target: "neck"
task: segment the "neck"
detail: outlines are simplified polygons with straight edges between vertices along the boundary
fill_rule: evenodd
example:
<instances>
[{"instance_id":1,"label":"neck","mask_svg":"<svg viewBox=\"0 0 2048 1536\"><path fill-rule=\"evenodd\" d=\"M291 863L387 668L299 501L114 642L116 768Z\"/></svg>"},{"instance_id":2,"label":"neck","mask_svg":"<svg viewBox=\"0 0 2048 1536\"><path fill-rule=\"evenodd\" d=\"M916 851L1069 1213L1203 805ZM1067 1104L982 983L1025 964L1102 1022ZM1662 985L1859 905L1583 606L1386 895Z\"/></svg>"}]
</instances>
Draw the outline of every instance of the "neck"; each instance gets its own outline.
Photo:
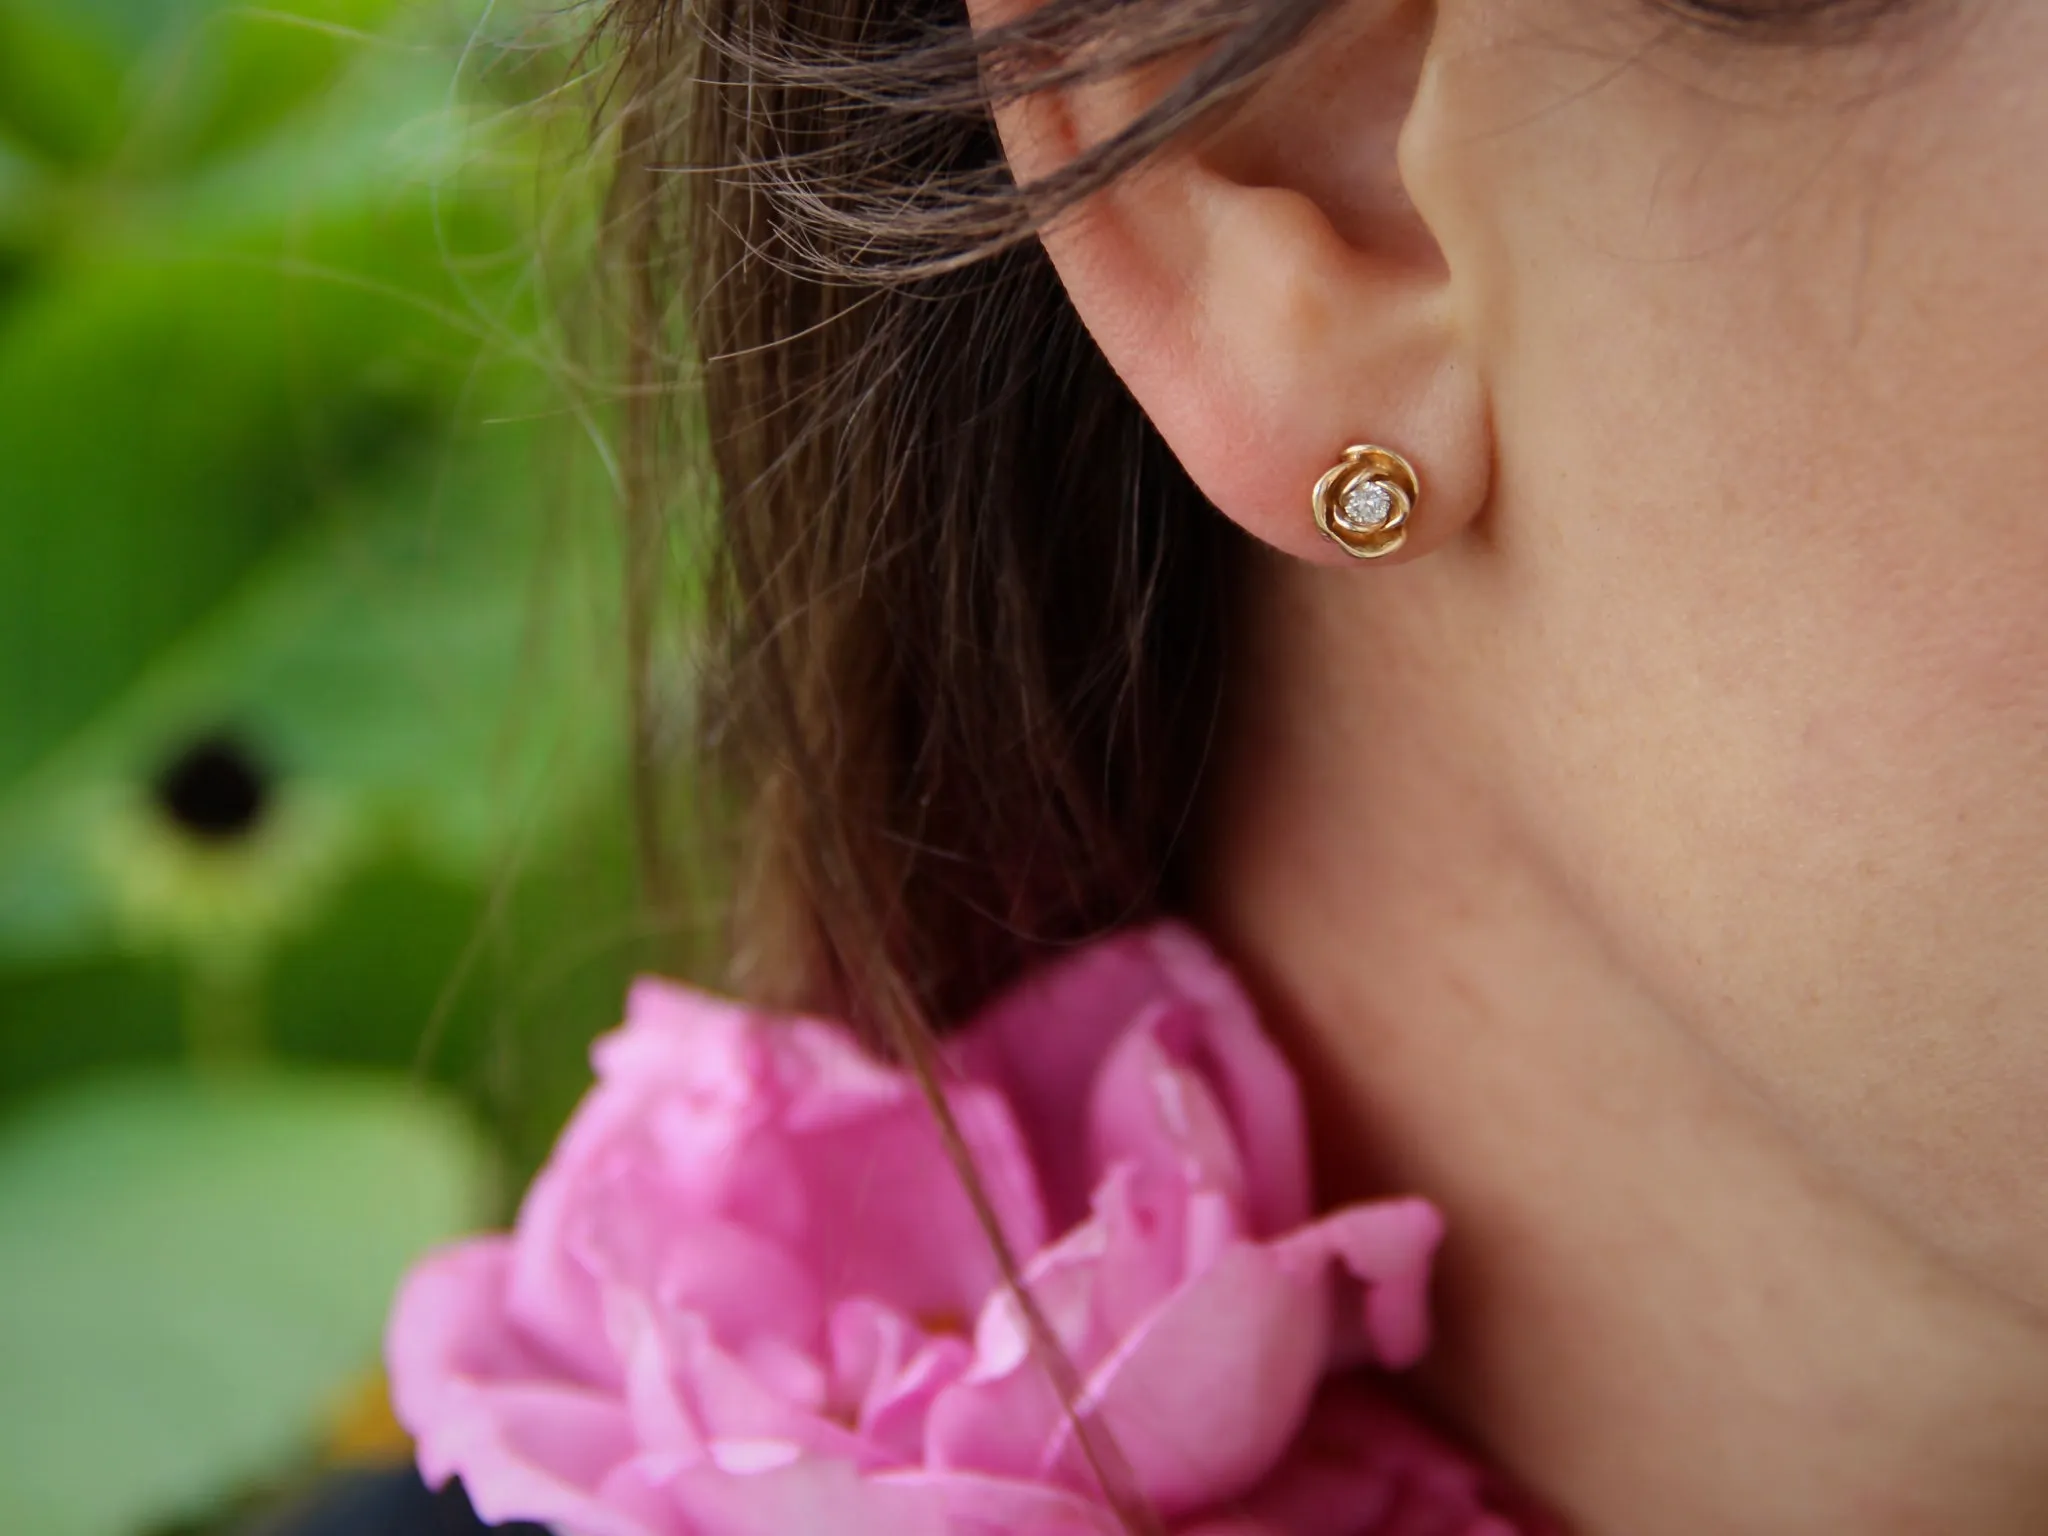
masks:
<instances>
[{"instance_id":1,"label":"neck","mask_svg":"<svg viewBox=\"0 0 2048 1536\"><path fill-rule=\"evenodd\" d=\"M1403 655L1396 636L1365 637L1321 612L1332 585L1318 576L1259 601L1242 661L1263 686L1240 688L1211 807L1204 918L1247 973L1309 1084L1327 1198L1412 1189L1436 1198L1451 1222L1439 1289L1440 1343L1417 1385L1435 1407L1565 1514L1575 1536L2034 1533L2048 1529L2048 1325L1962 1276L1852 1195L1686 1025L1652 1002L1467 765L1472 744L1434 726L1422 668L1300 670L1301 656ZM1266 636L1288 647L1288 668L1261 657Z\"/></svg>"}]
</instances>

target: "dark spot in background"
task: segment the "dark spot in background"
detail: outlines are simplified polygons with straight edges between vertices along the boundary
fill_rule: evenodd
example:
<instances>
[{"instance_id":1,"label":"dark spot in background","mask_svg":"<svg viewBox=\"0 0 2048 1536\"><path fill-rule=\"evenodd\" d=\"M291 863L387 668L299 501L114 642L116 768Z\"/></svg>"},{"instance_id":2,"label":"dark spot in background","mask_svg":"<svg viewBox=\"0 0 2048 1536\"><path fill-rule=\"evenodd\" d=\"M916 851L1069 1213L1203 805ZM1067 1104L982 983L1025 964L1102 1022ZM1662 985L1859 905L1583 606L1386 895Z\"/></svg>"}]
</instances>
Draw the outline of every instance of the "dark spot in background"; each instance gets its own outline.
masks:
<instances>
[{"instance_id":1,"label":"dark spot in background","mask_svg":"<svg viewBox=\"0 0 2048 1536\"><path fill-rule=\"evenodd\" d=\"M230 842L249 836L260 828L274 799L275 783L269 767L246 741L224 730L199 737L176 753L157 774L152 785L153 800L166 819L190 836L209 842Z\"/></svg>"}]
</instances>

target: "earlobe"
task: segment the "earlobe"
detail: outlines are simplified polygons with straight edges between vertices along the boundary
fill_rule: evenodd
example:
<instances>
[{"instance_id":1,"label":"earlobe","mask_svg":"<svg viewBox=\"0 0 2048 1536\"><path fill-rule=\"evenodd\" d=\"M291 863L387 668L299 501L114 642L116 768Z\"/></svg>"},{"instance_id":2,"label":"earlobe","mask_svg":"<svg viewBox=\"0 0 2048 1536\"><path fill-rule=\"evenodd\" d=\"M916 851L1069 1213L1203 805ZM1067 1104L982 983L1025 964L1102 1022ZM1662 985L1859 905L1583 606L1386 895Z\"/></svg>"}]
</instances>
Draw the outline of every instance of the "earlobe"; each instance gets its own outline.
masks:
<instances>
[{"instance_id":1,"label":"earlobe","mask_svg":"<svg viewBox=\"0 0 2048 1536\"><path fill-rule=\"evenodd\" d=\"M1398 146L1429 41L1426 8L1406 4L1316 35L1276 70L1228 122L1194 142L1174 147L1048 228L1042 238L1085 325L1207 498L1256 537L1300 559L1344 564L1363 550L1405 561L1442 544L1470 523L1486 501L1491 459L1485 391L1460 325L1451 266L1400 183ZM1033 180L1057 168L1060 155L1105 138L1143 111L1161 87L1158 78L1091 82L1059 101L1017 102L998 114L1018 178ZM1409 466L1417 484L1397 536L1379 540L1369 528L1347 540L1342 522L1319 514L1315 492L1353 446L1377 445ZM1360 519L1377 507L1376 494L1361 495Z\"/></svg>"}]
</instances>

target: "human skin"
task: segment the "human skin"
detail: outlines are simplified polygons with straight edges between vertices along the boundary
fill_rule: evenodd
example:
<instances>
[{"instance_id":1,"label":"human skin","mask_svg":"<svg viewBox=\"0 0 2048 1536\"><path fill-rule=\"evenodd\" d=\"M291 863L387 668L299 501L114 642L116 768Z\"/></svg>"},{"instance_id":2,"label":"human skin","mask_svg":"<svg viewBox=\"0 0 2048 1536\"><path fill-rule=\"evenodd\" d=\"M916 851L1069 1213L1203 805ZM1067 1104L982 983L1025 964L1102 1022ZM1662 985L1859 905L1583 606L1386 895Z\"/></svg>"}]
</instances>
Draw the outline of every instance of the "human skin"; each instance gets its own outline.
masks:
<instances>
[{"instance_id":1,"label":"human skin","mask_svg":"<svg viewBox=\"0 0 2048 1536\"><path fill-rule=\"evenodd\" d=\"M1259 541L1232 633L1230 701L1195 865L1204 919L1253 975L1315 1092L1330 1196L1391 1185L1428 1192L1449 1214L1443 1340L1425 1394L1593 1536L2048 1530L2048 281L2048 8L2029 0L1908 6L1852 36L1785 47L1685 27L1633 0L1352 0L1228 127L1108 194L1045 238L1084 320L1205 492ZM1414 537L1396 562L1358 566L1316 537L1307 490L1351 440L1400 448L1424 476ZM1005 144L1027 177L1128 119L1160 85L1158 74L1005 111Z\"/></svg>"}]
</instances>

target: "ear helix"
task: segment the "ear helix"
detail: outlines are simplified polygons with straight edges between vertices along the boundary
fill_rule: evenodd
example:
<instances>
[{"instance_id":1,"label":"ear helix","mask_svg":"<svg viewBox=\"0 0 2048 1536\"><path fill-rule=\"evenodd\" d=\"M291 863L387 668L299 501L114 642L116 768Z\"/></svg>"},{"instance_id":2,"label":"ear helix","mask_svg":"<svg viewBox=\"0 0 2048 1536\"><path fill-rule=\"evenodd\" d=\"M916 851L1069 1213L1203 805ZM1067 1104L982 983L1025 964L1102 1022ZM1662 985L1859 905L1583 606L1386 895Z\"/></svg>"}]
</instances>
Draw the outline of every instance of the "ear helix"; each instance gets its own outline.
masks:
<instances>
[{"instance_id":1,"label":"ear helix","mask_svg":"<svg viewBox=\"0 0 2048 1536\"><path fill-rule=\"evenodd\" d=\"M1406 542L1409 526L1420 499L1419 479L1411 463L1397 451L1363 443L1346 448L1340 461L1318 480L1312 494L1312 513L1319 532L1357 559L1372 560L1392 554Z\"/></svg>"}]
</instances>

